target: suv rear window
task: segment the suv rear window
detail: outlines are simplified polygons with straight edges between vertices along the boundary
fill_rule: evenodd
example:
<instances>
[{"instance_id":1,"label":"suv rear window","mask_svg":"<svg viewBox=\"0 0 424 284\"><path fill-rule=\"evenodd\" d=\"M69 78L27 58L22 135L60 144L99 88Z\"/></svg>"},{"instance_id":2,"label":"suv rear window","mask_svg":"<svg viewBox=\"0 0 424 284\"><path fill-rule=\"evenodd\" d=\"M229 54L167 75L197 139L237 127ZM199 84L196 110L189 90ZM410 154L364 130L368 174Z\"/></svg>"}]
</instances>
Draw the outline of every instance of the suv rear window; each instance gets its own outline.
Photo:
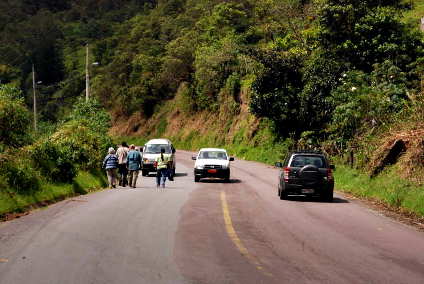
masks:
<instances>
[{"instance_id":1,"label":"suv rear window","mask_svg":"<svg viewBox=\"0 0 424 284\"><path fill-rule=\"evenodd\" d=\"M326 167L325 159L324 158L320 156L310 155L297 155L293 157L290 167L303 167L306 165L314 165L319 168L323 168Z\"/></svg>"}]
</instances>

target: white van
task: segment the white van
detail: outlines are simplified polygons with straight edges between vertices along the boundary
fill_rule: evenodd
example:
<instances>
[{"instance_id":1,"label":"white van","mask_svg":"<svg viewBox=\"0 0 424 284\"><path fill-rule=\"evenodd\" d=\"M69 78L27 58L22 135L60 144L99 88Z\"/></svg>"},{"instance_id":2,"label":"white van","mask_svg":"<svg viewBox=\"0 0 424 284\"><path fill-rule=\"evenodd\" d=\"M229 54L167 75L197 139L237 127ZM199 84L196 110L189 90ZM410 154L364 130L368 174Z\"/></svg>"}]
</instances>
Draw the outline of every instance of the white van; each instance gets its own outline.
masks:
<instances>
[{"instance_id":1,"label":"white van","mask_svg":"<svg viewBox=\"0 0 424 284\"><path fill-rule=\"evenodd\" d=\"M176 161L175 154L176 151L171 141L167 139L152 139L145 144L142 149L142 175L145 176L149 175L150 172L156 172L157 170L154 165L154 163L161 153L161 148L165 149L165 154L171 156L172 163L170 171L171 178L175 176Z\"/></svg>"}]
</instances>

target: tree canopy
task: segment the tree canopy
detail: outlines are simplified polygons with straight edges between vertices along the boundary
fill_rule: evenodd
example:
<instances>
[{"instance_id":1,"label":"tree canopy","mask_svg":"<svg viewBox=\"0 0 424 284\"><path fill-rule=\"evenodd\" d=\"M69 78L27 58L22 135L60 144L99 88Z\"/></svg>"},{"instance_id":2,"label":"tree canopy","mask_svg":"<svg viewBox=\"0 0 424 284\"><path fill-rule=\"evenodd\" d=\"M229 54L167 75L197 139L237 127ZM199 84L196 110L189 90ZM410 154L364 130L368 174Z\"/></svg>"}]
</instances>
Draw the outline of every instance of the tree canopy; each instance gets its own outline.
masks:
<instances>
[{"instance_id":1,"label":"tree canopy","mask_svg":"<svg viewBox=\"0 0 424 284\"><path fill-rule=\"evenodd\" d=\"M408 7L402 0L362 1L344 0L258 0L227 1L221 0L123 0L33 1L20 0L1 2L0 71L1 82L17 82L26 95L26 102L30 105L29 97L31 65L35 63L38 79L44 83L40 88L42 98L42 118L50 120L60 119L84 91L85 44L90 43L90 62L99 62L98 67L90 66L93 94L115 116L127 116L140 111L146 118L151 115L156 105L173 98L179 89L184 88L189 99L188 112L216 109L222 96L232 93L236 103L240 103L236 96L242 86L250 90L250 111L257 116L272 119L280 136L294 135L299 137L303 131L314 131L321 135L337 134L347 139L356 132L364 120L381 121L382 117L367 118L357 114L366 112L364 105L372 100L394 99L390 107L378 102L388 117L408 101L407 92L418 92L420 78L422 74L423 40L421 32L402 21L402 14ZM351 86L361 90L361 95L347 92L345 87L355 83L356 78L363 78L361 85ZM402 76L402 80L395 80L383 74L385 67L395 71L393 76ZM348 127L346 120L353 123Z\"/></svg>"}]
</instances>

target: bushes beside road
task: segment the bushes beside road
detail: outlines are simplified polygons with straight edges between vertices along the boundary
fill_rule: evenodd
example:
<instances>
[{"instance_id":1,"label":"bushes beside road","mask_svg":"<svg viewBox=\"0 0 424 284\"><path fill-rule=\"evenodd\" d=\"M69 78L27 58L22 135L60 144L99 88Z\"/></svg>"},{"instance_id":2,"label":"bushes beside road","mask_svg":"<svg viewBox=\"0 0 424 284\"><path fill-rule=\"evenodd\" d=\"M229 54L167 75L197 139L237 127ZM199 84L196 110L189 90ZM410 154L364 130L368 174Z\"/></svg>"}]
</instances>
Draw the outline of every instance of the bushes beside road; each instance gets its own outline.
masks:
<instances>
[{"instance_id":1,"label":"bushes beside road","mask_svg":"<svg viewBox=\"0 0 424 284\"><path fill-rule=\"evenodd\" d=\"M0 141L0 215L11 212L23 210L29 206L87 192L91 189L100 188L106 185L106 180L100 171L101 161L112 141L110 137L106 134L109 127L110 119L105 110L94 99L87 102L80 100L75 106L72 112L65 121L58 125L52 135L31 132L27 127L18 127L21 123L2 124L2 131L9 131L11 138ZM3 93L0 93L0 106L15 104L16 108L6 111L0 111L0 121L8 121L7 117L20 118L28 124L30 115L23 104L23 100L19 99L19 92L12 88L3 88ZM19 117L15 112L23 112ZM6 129L9 124L10 129Z\"/></svg>"}]
</instances>

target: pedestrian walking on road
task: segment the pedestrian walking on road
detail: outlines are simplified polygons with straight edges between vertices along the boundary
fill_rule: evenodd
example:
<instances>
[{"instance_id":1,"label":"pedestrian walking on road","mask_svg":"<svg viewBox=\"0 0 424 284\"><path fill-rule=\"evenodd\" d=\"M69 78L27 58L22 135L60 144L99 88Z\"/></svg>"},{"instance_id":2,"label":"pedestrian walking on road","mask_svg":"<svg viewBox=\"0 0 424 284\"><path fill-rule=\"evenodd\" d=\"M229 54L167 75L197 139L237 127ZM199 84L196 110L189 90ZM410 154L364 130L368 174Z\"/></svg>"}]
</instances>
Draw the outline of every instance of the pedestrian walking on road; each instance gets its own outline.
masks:
<instances>
[{"instance_id":1,"label":"pedestrian walking on road","mask_svg":"<svg viewBox=\"0 0 424 284\"><path fill-rule=\"evenodd\" d=\"M116 188L117 171L118 165L118 158L115 154L115 149L111 146L108 150L108 154L105 158L103 162L103 167L106 171L108 177L109 187L110 188Z\"/></svg>"},{"instance_id":2,"label":"pedestrian walking on road","mask_svg":"<svg viewBox=\"0 0 424 284\"><path fill-rule=\"evenodd\" d=\"M127 177L128 173L127 162L127 157L129 150L128 146L126 142L122 142L121 146L117 149L118 163L119 184L119 185L125 187L128 183Z\"/></svg>"},{"instance_id":3,"label":"pedestrian walking on road","mask_svg":"<svg viewBox=\"0 0 424 284\"><path fill-rule=\"evenodd\" d=\"M135 149L135 145L130 145L130 150L127 157L127 165L129 172L128 176L129 186L135 188L136 188L136 184L138 177L139 171L141 168L142 159L141 157L141 153Z\"/></svg>"},{"instance_id":4,"label":"pedestrian walking on road","mask_svg":"<svg viewBox=\"0 0 424 284\"><path fill-rule=\"evenodd\" d=\"M161 154L156 160L157 176L156 174L157 187L163 186L161 187L165 188L165 184L168 173L168 168L170 160L169 156L164 154L166 149L162 148L161 149Z\"/></svg>"}]
</instances>

